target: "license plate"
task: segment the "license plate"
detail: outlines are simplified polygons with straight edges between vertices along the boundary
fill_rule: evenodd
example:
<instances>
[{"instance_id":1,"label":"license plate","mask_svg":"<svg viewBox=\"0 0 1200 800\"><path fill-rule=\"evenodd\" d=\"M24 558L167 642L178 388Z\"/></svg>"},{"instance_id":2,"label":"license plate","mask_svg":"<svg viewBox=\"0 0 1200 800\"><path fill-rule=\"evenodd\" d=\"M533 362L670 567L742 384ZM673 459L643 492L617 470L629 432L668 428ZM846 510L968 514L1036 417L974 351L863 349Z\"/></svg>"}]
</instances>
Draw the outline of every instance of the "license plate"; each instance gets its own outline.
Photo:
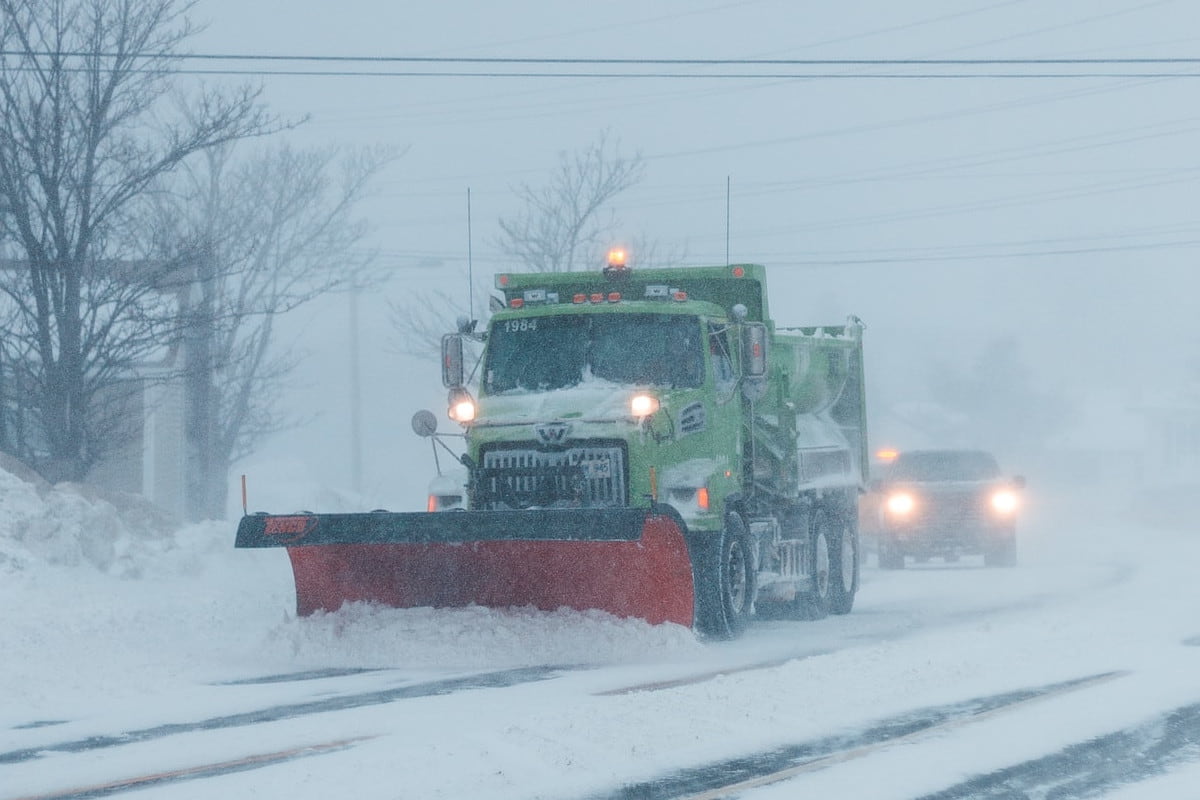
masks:
<instances>
[{"instance_id":1,"label":"license plate","mask_svg":"<svg viewBox=\"0 0 1200 800\"><path fill-rule=\"evenodd\" d=\"M612 477L611 460L592 460L586 461L581 464L583 474L585 478L589 480L606 479Z\"/></svg>"}]
</instances>

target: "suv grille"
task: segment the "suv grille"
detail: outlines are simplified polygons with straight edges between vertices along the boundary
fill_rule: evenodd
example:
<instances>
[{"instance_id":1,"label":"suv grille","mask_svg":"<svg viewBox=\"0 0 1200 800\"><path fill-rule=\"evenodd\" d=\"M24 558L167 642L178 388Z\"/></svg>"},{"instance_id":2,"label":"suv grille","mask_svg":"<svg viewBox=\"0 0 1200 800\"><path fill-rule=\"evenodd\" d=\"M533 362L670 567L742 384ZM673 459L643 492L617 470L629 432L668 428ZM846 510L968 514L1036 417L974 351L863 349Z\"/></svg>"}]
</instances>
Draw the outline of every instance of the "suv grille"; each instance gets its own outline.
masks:
<instances>
[{"instance_id":1,"label":"suv grille","mask_svg":"<svg viewBox=\"0 0 1200 800\"><path fill-rule=\"evenodd\" d=\"M965 490L953 491L942 490L930 492L924 496L922 511L915 523L932 531L945 532L960 532L964 529L973 529L988 522L987 505L987 495L974 488Z\"/></svg>"},{"instance_id":2,"label":"suv grille","mask_svg":"<svg viewBox=\"0 0 1200 800\"><path fill-rule=\"evenodd\" d=\"M627 506L627 482L624 449L620 443L592 446L569 447L562 450L540 450L533 447L486 450L482 456L482 467L474 471L475 508L490 510L561 507L599 508Z\"/></svg>"}]
</instances>

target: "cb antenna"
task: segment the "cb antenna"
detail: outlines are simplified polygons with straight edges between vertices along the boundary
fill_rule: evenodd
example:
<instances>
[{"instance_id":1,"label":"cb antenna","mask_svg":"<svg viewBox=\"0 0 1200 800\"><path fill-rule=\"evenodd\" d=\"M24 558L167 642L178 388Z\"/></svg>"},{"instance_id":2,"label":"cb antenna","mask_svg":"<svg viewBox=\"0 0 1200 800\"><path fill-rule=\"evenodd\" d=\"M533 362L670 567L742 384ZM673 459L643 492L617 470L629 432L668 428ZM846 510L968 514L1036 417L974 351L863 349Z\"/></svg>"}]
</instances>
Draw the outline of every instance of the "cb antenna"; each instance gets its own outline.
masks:
<instances>
[{"instance_id":1,"label":"cb antenna","mask_svg":"<svg viewBox=\"0 0 1200 800\"><path fill-rule=\"evenodd\" d=\"M473 278L472 235L471 204L471 189L467 186L467 208L468 262L469 301L468 318L474 319Z\"/></svg>"},{"instance_id":2,"label":"cb antenna","mask_svg":"<svg viewBox=\"0 0 1200 800\"><path fill-rule=\"evenodd\" d=\"M726 265L729 266L730 262L730 226L731 184L731 176L727 175L726 200L726 230L725 243Z\"/></svg>"}]
</instances>

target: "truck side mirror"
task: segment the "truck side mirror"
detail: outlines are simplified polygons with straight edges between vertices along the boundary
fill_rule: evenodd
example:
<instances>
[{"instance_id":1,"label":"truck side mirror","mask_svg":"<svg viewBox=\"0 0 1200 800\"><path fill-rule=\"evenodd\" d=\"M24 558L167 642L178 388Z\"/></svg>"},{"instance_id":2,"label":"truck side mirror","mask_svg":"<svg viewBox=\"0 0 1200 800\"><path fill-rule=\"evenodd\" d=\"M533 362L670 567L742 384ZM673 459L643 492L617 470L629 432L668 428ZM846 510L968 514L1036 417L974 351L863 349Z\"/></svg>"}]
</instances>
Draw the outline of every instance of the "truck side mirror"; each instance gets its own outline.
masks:
<instances>
[{"instance_id":1,"label":"truck side mirror","mask_svg":"<svg viewBox=\"0 0 1200 800\"><path fill-rule=\"evenodd\" d=\"M767 372L768 356L767 333L765 324L759 322L742 324L742 372L745 377L754 378L765 376Z\"/></svg>"},{"instance_id":2,"label":"truck side mirror","mask_svg":"<svg viewBox=\"0 0 1200 800\"><path fill-rule=\"evenodd\" d=\"M464 385L464 364L463 341L462 334L445 334L441 339L442 351L442 378L444 386L448 388L457 388Z\"/></svg>"}]
</instances>

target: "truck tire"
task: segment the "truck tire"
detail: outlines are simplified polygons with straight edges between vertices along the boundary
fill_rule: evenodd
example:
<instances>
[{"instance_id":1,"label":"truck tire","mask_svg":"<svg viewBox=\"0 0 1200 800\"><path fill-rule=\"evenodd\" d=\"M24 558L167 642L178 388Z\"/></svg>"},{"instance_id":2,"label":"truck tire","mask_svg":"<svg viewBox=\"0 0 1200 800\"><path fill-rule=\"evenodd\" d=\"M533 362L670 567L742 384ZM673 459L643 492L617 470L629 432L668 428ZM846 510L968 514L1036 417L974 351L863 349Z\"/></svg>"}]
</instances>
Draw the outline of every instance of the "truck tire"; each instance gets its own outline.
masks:
<instances>
[{"instance_id":1,"label":"truck tire","mask_svg":"<svg viewBox=\"0 0 1200 800\"><path fill-rule=\"evenodd\" d=\"M878 564L880 569L887 570L902 570L905 566L905 557L903 551L892 541L885 535L880 537L878 548Z\"/></svg>"},{"instance_id":2,"label":"truck tire","mask_svg":"<svg viewBox=\"0 0 1200 800\"><path fill-rule=\"evenodd\" d=\"M834 614L841 615L847 614L852 610L860 579L860 564L861 554L856 513L843 511L835 516L837 531L835 541L830 541L830 588L829 611Z\"/></svg>"},{"instance_id":3,"label":"truck tire","mask_svg":"<svg viewBox=\"0 0 1200 800\"><path fill-rule=\"evenodd\" d=\"M806 571L810 578L808 590L796 598L801 617L810 620L819 620L827 616L831 609L831 582L832 568L831 547L834 536L834 527L830 516L827 511L822 509L815 513L811 524L809 546L807 556Z\"/></svg>"},{"instance_id":4,"label":"truck tire","mask_svg":"<svg viewBox=\"0 0 1200 800\"><path fill-rule=\"evenodd\" d=\"M729 512L718 545L712 552L702 554L696 569L697 593L696 627L699 632L708 637L718 639L730 639L739 636L745 629L750 617L755 597L755 567L746 526L740 515Z\"/></svg>"}]
</instances>

